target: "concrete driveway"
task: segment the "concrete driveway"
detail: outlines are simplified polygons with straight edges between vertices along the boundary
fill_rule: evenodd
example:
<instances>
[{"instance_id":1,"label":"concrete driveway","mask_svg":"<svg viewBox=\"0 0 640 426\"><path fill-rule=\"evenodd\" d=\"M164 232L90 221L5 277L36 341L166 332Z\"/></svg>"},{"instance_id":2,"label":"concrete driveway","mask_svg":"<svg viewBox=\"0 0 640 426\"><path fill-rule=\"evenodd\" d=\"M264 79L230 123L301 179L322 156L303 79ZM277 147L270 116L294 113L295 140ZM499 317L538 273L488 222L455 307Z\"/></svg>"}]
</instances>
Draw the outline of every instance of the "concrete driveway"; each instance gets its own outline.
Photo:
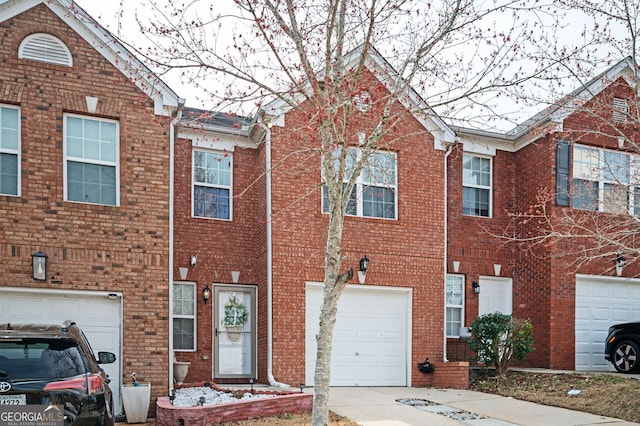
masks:
<instances>
[{"instance_id":1,"label":"concrete driveway","mask_svg":"<svg viewBox=\"0 0 640 426\"><path fill-rule=\"evenodd\" d=\"M619 426L640 424L554 407L545 406L500 396L465 390L422 388L390 387L333 387L330 391L329 406L331 410L364 426L449 426L454 425L503 426L522 425L541 426L606 425Z\"/></svg>"}]
</instances>

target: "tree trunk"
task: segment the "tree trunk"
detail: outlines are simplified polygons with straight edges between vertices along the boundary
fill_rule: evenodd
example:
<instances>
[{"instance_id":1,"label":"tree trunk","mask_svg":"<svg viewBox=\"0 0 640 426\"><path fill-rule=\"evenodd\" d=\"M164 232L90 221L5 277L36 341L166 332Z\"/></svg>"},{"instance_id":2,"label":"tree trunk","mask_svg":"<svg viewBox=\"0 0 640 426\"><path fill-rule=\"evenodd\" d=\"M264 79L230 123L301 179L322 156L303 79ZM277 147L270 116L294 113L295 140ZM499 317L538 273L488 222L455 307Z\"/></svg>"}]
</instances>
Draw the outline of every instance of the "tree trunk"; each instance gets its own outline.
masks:
<instances>
[{"instance_id":1,"label":"tree trunk","mask_svg":"<svg viewBox=\"0 0 640 426\"><path fill-rule=\"evenodd\" d=\"M317 337L317 345L316 364L314 376L314 396L312 416L312 426L328 426L329 412L330 368L332 348L332 338L337 315L337 306L339 298L347 283L353 276L353 269L349 268L346 272L340 274L341 260L340 252L342 239L343 219L342 215L331 215L329 222L328 239L325 262L325 274L323 300L321 307L319 321L319 331Z\"/></svg>"}]
</instances>

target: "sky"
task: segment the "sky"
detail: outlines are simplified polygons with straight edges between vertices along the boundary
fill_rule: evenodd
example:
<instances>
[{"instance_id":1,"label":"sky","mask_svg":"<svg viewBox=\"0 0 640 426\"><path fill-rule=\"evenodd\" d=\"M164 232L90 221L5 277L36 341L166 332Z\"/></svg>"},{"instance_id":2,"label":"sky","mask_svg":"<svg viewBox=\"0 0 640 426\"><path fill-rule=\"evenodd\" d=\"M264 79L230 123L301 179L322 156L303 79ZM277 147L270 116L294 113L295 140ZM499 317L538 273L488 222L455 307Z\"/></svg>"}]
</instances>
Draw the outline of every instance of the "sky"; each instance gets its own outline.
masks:
<instances>
[{"instance_id":1,"label":"sky","mask_svg":"<svg viewBox=\"0 0 640 426\"><path fill-rule=\"evenodd\" d=\"M163 2L160 0L75 0L78 4L102 25L124 41L139 46L143 39L140 35L138 24L135 19L136 14L148 17L149 3L154 1ZM199 99L203 93L197 89L181 83L178 73L169 72L160 78L181 97L186 99L186 106L209 109L213 105ZM569 15L567 26L561 36L568 42L574 37L578 37L581 32L592 24L593 19L574 13ZM503 98L499 101L506 110L512 111L516 108L522 109L521 117L515 120L521 122L532 116L546 105L539 106L537 110L533 106L509 105L507 100ZM202 2L203 6L214 5L216 9L224 8L226 4L230 4L232 0L216 0L209 2ZM503 127L492 130L508 131L514 126L513 121L505 121L505 123L495 125ZM566 94L576 87L564 87L562 91ZM192 3L197 0L188 0L187 3ZM120 8L123 12L118 15ZM174 4L179 4L179 0Z\"/></svg>"}]
</instances>

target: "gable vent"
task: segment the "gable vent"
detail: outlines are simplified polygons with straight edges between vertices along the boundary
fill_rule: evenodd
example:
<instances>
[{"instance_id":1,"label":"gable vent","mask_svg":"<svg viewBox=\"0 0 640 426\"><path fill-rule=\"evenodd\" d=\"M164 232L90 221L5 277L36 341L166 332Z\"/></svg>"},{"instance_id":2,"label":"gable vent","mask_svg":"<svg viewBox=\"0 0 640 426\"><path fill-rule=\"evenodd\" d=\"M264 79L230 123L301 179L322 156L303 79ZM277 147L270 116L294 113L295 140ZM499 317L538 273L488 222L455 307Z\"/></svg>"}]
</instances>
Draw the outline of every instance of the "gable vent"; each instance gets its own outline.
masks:
<instances>
[{"instance_id":1,"label":"gable vent","mask_svg":"<svg viewBox=\"0 0 640 426\"><path fill-rule=\"evenodd\" d=\"M22 59L28 59L60 65L68 66L72 66L72 57L70 52L66 45L59 39L49 34L41 33L36 33L25 37L21 43L18 50L18 57Z\"/></svg>"},{"instance_id":2,"label":"gable vent","mask_svg":"<svg viewBox=\"0 0 640 426\"><path fill-rule=\"evenodd\" d=\"M622 123L626 122L629 112L629 107L628 103L626 99L618 98L613 98L613 121L618 123Z\"/></svg>"}]
</instances>

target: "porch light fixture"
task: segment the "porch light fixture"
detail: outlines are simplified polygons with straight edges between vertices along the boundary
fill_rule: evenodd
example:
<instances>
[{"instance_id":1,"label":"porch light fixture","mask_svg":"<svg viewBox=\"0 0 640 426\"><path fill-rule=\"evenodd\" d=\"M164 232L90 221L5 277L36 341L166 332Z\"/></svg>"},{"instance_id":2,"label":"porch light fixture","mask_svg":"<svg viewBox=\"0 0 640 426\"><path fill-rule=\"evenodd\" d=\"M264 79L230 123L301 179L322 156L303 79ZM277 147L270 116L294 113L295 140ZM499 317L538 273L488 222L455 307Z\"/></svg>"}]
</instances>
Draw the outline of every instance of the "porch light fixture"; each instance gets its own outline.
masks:
<instances>
[{"instance_id":1,"label":"porch light fixture","mask_svg":"<svg viewBox=\"0 0 640 426\"><path fill-rule=\"evenodd\" d=\"M204 289L202 291L202 298L205 304L205 306L210 299L211 297L211 290L207 284Z\"/></svg>"},{"instance_id":2,"label":"porch light fixture","mask_svg":"<svg viewBox=\"0 0 640 426\"><path fill-rule=\"evenodd\" d=\"M366 274L367 271L369 267L370 260L365 256L360 259L359 264L359 270Z\"/></svg>"},{"instance_id":3,"label":"porch light fixture","mask_svg":"<svg viewBox=\"0 0 640 426\"><path fill-rule=\"evenodd\" d=\"M616 267L615 265L616 270L616 274L619 278L622 274L623 270L626 265L626 258L622 255L618 255L615 260L616 262Z\"/></svg>"},{"instance_id":4,"label":"porch light fixture","mask_svg":"<svg viewBox=\"0 0 640 426\"><path fill-rule=\"evenodd\" d=\"M32 254L32 279L39 281L46 281L47 273L47 262L48 256L41 251Z\"/></svg>"},{"instance_id":5,"label":"porch light fixture","mask_svg":"<svg viewBox=\"0 0 640 426\"><path fill-rule=\"evenodd\" d=\"M360 284L364 284L365 282L366 277L366 273L369 267L370 261L365 255L361 258L359 262L358 279Z\"/></svg>"},{"instance_id":6,"label":"porch light fixture","mask_svg":"<svg viewBox=\"0 0 640 426\"><path fill-rule=\"evenodd\" d=\"M480 286L478 282L474 281L472 283L472 287L473 291L475 294L479 294L480 292Z\"/></svg>"}]
</instances>

